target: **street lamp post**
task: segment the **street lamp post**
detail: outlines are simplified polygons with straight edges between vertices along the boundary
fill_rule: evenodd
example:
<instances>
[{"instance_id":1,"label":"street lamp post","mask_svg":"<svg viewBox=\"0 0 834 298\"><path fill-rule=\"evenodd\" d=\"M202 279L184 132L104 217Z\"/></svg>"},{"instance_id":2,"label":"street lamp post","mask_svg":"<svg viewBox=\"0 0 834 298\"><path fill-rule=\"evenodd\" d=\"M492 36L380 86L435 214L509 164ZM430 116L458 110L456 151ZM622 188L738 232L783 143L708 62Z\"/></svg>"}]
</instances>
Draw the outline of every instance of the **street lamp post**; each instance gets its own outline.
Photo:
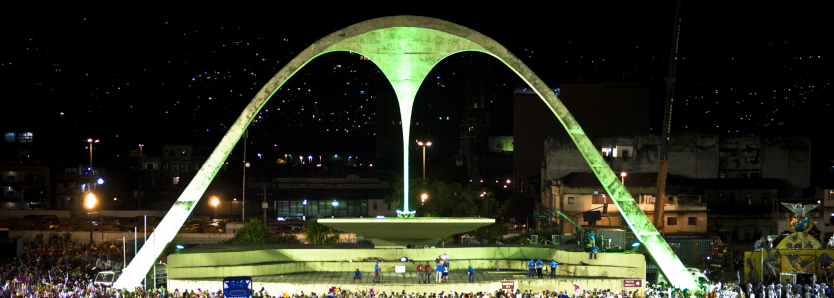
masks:
<instances>
[{"instance_id":1,"label":"street lamp post","mask_svg":"<svg viewBox=\"0 0 834 298\"><path fill-rule=\"evenodd\" d=\"M242 205L242 212L241 216L242 216L241 220L245 225L245 195L246 179L245 175L246 169L249 165L246 161L246 147L248 140L248 129L244 131L243 140L244 138L243 165L244 163L243 172L243 176L242 199L241 201Z\"/></svg>"},{"instance_id":2,"label":"street lamp post","mask_svg":"<svg viewBox=\"0 0 834 298\"><path fill-rule=\"evenodd\" d=\"M93 144L95 143L99 143L99 139L92 139L90 138L86 141L90 144L88 146L90 150L89 155L90 166L89 167L90 183L89 188L90 192L92 192L93 182L93 170L92 166L93 148Z\"/></svg>"},{"instance_id":3,"label":"street lamp post","mask_svg":"<svg viewBox=\"0 0 834 298\"><path fill-rule=\"evenodd\" d=\"M99 140L97 139L88 138L89 156L90 165L89 168L88 173L90 177L90 183L88 186L88 193L86 197L86 205L89 210L90 222L90 242L93 243L93 224L92 209L96 203L96 199L93 193L94 179L92 164L93 150L93 143L99 143Z\"/></svg>"},{"instance_id":4,"label":"street lamp post","mask_svg":"<svg viewBox=\"0 0 834 298\"><path fill-rule=\"evenodd\" d=\"M217 216L217 207L219 204L219 199L216 197L212 197L210 202L214 209L214 217L216 220Z\"/></svg>"},{"instance_id":5,"label":"street lamp post","mask_svg":"<svg viewBox=\"0 0 834 298\"><path fill-rule=\"evenodd\" d=\"M93 241L93 221L92 210L95 205L97 200L93 193L91 192L87 194L85 202L86 207L89 209L90 223L90 242L92 245Z\"/></svg>"},{"instance_id":6,"label":"street lamp post","mask_svg":"<svg viewBox=\"0 0 834 298\"><path fill-rule=\"evenodd\" d=\"M138 147L139 145L140 152L140 156L144 155L143 154L143 150L144 144L139 144Z\"/></svg>"},{"instance_id":7,"label":"street lamp post","mask_svg":"<svg viewBox=\"0 0 834 298\"><path fill-rule=\"evenodd\" d=\"M428 197L429 196L425 193L424 192L421 196L421 205L423 205Z\"/></svg>"},{"instance_id":8,"label":"street lamp post","mask_svg":"<svg viewBox=\"0 0 834 298\"><path fill-rule=\"evenodd\" d=\"M339 205L339 202L335 200L331 203L331 204L333 208L332 209L332 216L334 216L335 218L336 209Z\"/></svg>"},{"instance_id":9,"label":"street lamp post","mask_svg":"<svg viewBox=\"0 0 834 298\"><path fill-rule=\"evenodd\" d=\"M626 176L627 175L626 172L621 172L620 177L621 175L621 182L623 185L624 187L624 179Z\"/></svg>"},{"instance_id":10,"label":"street lamp post","mask_svg":"<svg viewBox=\"0 0 834 298\"><path fill-rule=\"evenodd\" d=\"M308 203L307 199L304 199L302 203L303 207L302 214L302 219L305 220L306 220L306 207Z\"/></svg>"},{"instance_id":11,"label":"street lamp post","mask_svg":"<svg viewBox=\"0 0 834 298\"><path fill-rule=\"evenodd\" d=\"M426 179L425 170L425 161L426 147L430 147L432 144L433 143L429 142L424 143L420 141L418 141L418 146L421 146L423 150L423 163L422 161L423 167L423 179Z\"/></svg>"}]
</instances>

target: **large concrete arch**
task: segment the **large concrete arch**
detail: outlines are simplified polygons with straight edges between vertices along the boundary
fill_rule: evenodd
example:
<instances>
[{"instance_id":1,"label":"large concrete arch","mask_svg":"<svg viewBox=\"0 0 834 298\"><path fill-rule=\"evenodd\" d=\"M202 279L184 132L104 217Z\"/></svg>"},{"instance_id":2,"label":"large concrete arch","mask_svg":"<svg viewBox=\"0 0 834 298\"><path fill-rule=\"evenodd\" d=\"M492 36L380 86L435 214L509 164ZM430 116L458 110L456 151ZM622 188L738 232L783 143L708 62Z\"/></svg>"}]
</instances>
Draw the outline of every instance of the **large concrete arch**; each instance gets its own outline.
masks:
<instances>
[{"instance_id":1,"label":"large concrete arch","mask_svg":"<svg viewBox=\"0 0 834 298\"><path fill-rule=\"evenodd\" d=\"M120 288L131 288L138 285L163 248L172 240L247 127L267 101L286 81L311 60L320 55L336 51L352 51L366 56L382 70L394 88L398 98L403 126L404 165L405 189L408 189L408 146L411 112L415 94L427 74L438 62L452 54L464 51L475 51L488 54L500 60L517 74L534 90L561 122L600 181L619 209L639 240L644 244L663 272L672 283L683 288L695 289L697 285L679 260L629 194L576 121L550 88L531 70L514 55L494 40L471 29L449 22L433 18L414 16L396 16L374 19L356 24L330 34L308 47L279 71L256 95L231 127L220 143L148 240L137 256L125 270L115 285ZM407 217L409 212L406 198L403 212Z\"/></svg>"}]
</instances>

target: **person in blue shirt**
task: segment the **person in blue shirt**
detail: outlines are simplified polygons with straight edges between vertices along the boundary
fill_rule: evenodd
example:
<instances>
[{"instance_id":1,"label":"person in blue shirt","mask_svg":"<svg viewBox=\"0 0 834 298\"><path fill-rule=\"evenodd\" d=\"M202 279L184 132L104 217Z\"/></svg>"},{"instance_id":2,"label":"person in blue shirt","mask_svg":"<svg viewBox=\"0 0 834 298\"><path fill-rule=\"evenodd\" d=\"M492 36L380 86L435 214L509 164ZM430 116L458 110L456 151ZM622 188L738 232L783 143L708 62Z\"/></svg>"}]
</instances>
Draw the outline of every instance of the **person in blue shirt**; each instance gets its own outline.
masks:
<instances>
[{"instance_id":1,"label":"person in blue shirt","mask_svg":"<svg viewBox=\"0 0 834 298\"><path fill-rule=\"evenodd\" d=\"M356 280L359 279L360 284L361 282L362 277L361 273L358 268L357 268L355 272L354 273L353 282L354 284Z\"/></svg>"},{"instance_id":2,"label":"person in blue shirt","mask_svg":"<svg viewBox=\"0 0 834 298\"><path fill-rule=\"evenodd\" d=\"M469 282L474 282L474 277L475 273L474 269L470 266L469 266L468 270L467 270L469 278Z\"/></svg>"},{"instance_id":3,"label":"person in blue shirt","mask_svg":"<svg viewBox=\"0 0 834 298\"><path fill-rule=\"evenodd\" d=\"M558 263L553 260L553 258L549 264L550 268L550 274L551 278L555 278L556 266L557 268Z\"/></svg>"},{"instance_id":4,"label":"person in blue shirt","mask_svg":"<svg viewBox=\"0 0 834 298\"><path fill-rule=\"evenodd\" d=\"M375 275L373 282L377 283L381 280L380 279L379 273L380 275L379 261L377 260L374 267Z\"/></svg>"},{"instance_id":5,"label":"person in blue shirt","mask_svg":"<svg viewBox=\"0 0 834 298\"><path fill-rule=\"evenodd\" d=\"M532 260L528 261L528 278L533 278L534 276L534 264L535 264L533 260L531 259Z\"/></svg>"},{"instance_id":6,"label":"person in blue shirt","mask_svg":"<svg viewBox=\"0 0 834 298\"><path fill-rule=\"evenodd\" d=\"M435 266L436 274L436 282L439 283L440 283L442 278L442 274L444 269L443 265L439 263L436 263L436 268Z\"/></svg>"},{"instance_id":7,"label":"person in blue shirt","mask_svg":"<svg viewBox=\"0 0 834 298\"><path fill-rule=\"evenodd\" d=\"M535 263L536 267L536 271L538 275L538 278L542 279L543 277L543 264L541 259L537 259Z\"/></svg>"},{"instance_id":8,"label":"person in blue shirt","mask_svg":"<svg viewBox=\"0 0 834 298\"><path fill-rule=\"evenodd\" d=\"M590 259L596 259L598 247L595 245L590 248L589 260Z\"/></svg>"}]
</instances>

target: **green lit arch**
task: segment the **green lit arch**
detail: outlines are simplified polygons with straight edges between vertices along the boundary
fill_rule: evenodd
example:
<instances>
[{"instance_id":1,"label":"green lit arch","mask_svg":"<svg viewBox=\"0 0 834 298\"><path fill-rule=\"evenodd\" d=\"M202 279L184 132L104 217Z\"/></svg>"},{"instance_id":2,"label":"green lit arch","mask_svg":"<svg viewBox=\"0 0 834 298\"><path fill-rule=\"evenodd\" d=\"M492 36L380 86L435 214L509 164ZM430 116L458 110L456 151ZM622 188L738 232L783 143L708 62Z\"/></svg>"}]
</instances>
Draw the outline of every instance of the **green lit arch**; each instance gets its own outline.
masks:
<instances>
[{"instance_id":1,"label":"green lit arch","mask_svg":"<svg viewBox=\"0 0 834 298\"><path fill-rule=\"evenodd\" d=\"M564 126L595 174L618 207L626 221L672 283L683 288L695 289L697 285L674 253L620 182L578 123L548 86L511 52L492 39L471 29L449 22L433 18L414 16L395 16L370 20L353 25L333 33L316 42L300 53L264 85L247 106L212 153L148 240L148 244L143 247L115 284L119 288L131 288L138 285L162 250L174 237L246 129L258 112L278 89L299 70L313 59L324 54L337 51L348 51L360 53L375 63L386 76L397 94L403 126L404 166L404 189L408 189L408 145L411 113L414 97L421 84L431 69L444 58L456 53L467 51L477 51L493 56L506 65L534 90ZM404 199L404 211L408 211L408 199Z\"/></svg>"}]
</instances>

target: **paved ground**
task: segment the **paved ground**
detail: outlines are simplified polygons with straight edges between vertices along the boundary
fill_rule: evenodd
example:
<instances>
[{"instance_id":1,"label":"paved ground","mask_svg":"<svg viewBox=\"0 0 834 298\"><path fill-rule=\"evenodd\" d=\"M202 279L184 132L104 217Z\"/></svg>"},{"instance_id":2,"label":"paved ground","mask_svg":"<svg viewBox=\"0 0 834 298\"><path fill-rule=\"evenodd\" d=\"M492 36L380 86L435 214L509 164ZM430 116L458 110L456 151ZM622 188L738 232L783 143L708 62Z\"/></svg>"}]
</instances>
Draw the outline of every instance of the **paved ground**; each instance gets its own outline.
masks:
<instances>
[{"instance_id":1,"label":"paved ground","mask_svg":"<svg viewBox=\"0 0 834 298\"><path fill-rule=\"evenodd\" d=\"M315 273L297 273L281 275L259 276L252 276L253 282L287 283L292 284L348 284L352 282L353 278L353 272L319 272ZM516 280L527 279L527 271L515 270L490 271L476 270L475 278L475 282L494 282L504 280ZM412 284L418 284L418 275L416 272L398 273L382 273L381 283L385 284L395 284L399 285ZM449 283L468 283L468 277L465 270L454 270L450 272ZM374 275L373 272L363 272L362 284L373 284L372 280ZM431 275L431 284L436 284L435 279L435 275ZM545 273L545 279L551 279ZM212 279L198 279L201 280L214 280Z\"/></svg>"}]
</instances>

